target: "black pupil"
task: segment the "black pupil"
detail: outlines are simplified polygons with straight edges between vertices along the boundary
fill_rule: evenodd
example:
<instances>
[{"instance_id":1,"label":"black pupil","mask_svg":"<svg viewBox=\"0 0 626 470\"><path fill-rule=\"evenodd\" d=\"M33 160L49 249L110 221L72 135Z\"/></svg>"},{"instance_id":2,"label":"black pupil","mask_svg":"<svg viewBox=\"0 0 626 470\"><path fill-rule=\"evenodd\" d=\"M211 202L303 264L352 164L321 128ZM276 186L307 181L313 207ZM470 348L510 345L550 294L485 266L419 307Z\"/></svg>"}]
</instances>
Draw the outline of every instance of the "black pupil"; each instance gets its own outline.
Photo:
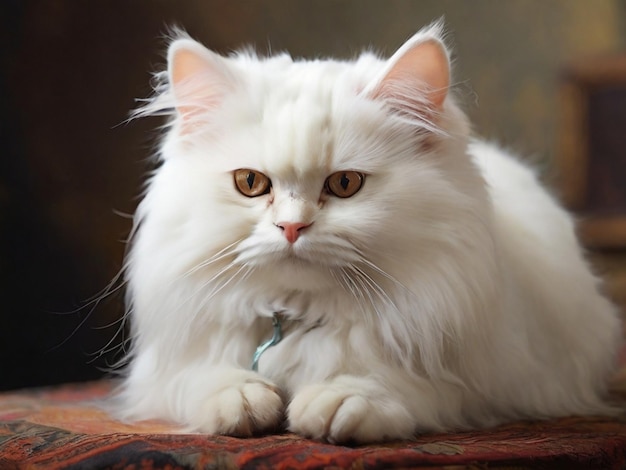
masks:
<instances>
[{"instance_id":1,"label":"black pupil","mask_svg":"<svg viewBox=\"0 0 626 470\"><path fill-rule=\"evenodd\" d=\"M346 190L350 182L349 178L346 177L346 173L343 173L340 180L340 183L343 189Z\"/></svg>"},{"instance_id":2,"label":"black pupil","mask_svg":"<svg viewBox=\"0 0 626 470\"><path fill-rule=\"evenodd\" d=\"M247 177L246 180L250 189L252 189L255 179L255 173L253 172L249 172Z\"/></svg>"}]
</instances>

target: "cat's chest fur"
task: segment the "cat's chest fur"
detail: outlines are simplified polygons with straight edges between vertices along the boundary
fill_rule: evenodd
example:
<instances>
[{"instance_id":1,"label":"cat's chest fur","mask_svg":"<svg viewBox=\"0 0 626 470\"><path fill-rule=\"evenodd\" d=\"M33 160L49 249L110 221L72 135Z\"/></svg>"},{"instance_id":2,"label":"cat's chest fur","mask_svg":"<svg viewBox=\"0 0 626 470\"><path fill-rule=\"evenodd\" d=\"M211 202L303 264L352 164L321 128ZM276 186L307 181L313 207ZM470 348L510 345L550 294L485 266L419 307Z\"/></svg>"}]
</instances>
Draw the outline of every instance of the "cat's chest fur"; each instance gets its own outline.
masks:
<instances>
[{"instance_id":1,"label":"cat's chest fur","mask_svg":"<svg viewBox=\"0 0 626 470\"><path fill-rule=\"evenodd\" d=\"M324 305L310 305L311 308L319 307L319 319L316 323L303 319L291 319L285 316L281 320L282 337L281 341L265 350L258 361L258 373L278 384L286 393L291 394L298 390L303 384L324 380L337 374L348 360L354 369L366 374L370 365L365 358L369 356L366 348L378 350L376 344L380 344L380 339L376 333L368 330L366 326L357 322L350 323L338 320L332 316L341 315L341 311L323 311ZM259 331L263 331L261 345L271 338L274 332L271 319L263 319L258 322Z\"/></svg>"}]
</instances>

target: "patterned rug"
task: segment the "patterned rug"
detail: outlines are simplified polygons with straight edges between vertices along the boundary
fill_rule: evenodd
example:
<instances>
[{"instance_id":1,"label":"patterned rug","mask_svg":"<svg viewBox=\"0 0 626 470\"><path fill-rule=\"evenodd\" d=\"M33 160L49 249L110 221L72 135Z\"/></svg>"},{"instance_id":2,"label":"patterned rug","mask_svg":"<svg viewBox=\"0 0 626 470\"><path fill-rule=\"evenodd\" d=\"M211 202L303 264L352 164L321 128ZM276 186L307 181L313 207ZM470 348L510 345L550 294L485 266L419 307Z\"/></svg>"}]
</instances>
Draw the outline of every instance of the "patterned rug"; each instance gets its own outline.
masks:
<instances>
[{"instance_id":1,"label":"patterned rug","mask_svg":"<svg viewBox=\"0 0 626 470\"><path fill-rule=\"evenodd\" d=\"M626 411L618 418L577 417L537 422L522 422L506 425L487 431L419 436L415 440L364 446L337 446L308 440L289 433L244 439L194 434L177 434L160 422L147 422L132 426L115 421L88 401L105 396L112 384L103 381L0 394L0 469L144 469L312 469L335 468L368 469L419 468L470 469L524 469L528 468L571 469L626 469ZM621 392L626 391L626 373L616 383Z\"/></svg>"}]
</instances>

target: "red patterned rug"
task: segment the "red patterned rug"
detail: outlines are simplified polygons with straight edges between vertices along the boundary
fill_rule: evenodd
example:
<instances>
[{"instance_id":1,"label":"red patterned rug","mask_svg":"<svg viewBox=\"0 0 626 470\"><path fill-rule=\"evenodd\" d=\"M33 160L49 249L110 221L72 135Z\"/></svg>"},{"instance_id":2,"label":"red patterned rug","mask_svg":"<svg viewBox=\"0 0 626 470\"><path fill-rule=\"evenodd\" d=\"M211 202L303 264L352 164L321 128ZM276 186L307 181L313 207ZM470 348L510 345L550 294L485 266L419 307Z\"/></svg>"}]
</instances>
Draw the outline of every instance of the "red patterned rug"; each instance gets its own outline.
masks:
<instances>
[{"instance_id":1,"label":"red patterned rug","mask_svg":"<svg viewBox=\"0 0 626 470\"><path fill-rule=\"evenodd\" d=\"M172 429L155 422L130 426L114 421L102 411L90 405L88 401L104 396L112 385L105 381L0 394L0 469L146 469L312 469L335 468L371 469L416 468L477 469L524 469L528 468L571 469L626 469L626 411L618 418L578 417L538 422L523 422L506 425L488 431L420 436L414 440L374 445L349 447L331 445L304 439L290 433L245 439L227 437L168 433ZM617 386L622 392L626 389L626 374L622 374Z\"/></svg>"}]
</instances>

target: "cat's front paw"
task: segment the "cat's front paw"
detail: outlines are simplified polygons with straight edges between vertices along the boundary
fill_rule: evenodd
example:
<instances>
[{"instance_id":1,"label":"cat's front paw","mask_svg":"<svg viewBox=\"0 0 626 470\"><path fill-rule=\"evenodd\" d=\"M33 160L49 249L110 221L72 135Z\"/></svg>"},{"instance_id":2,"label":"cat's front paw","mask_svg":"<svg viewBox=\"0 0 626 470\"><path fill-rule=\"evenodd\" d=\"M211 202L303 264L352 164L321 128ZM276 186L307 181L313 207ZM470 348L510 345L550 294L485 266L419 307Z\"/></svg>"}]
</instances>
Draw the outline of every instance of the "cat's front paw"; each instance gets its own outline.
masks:
<instances>
[{"instance_id":1,"label":"cat's front paw","mask_svg":"<svg viewBox=\"0 0 626 470\"><path fill-rule=\"evenodd\" d=\"M403 405L395 401L381 390L373 393L362 386L363 379L344 376L329 382L307 386L297 393L289 406L288 412L289 430L307 437L337 443L352 441L361 443L410 438L414 432L414 424L409 412Z\"/></svg>"},{"instance_id":2,"label":"cat's front paw","mask_svg":"<svg viewBox=\"0 0 626 470\"><path fill-rule=\"evenodd\" d=\"M250 436L254 433L275 428L281 423L283 416L283 401L276 386L259 378L248 378L247 380L227 386L217 391L205 400L204 404L200 410L198 417L202 423L197 428L203 432L236 436Z\"/></svg>"}]
</instances>

